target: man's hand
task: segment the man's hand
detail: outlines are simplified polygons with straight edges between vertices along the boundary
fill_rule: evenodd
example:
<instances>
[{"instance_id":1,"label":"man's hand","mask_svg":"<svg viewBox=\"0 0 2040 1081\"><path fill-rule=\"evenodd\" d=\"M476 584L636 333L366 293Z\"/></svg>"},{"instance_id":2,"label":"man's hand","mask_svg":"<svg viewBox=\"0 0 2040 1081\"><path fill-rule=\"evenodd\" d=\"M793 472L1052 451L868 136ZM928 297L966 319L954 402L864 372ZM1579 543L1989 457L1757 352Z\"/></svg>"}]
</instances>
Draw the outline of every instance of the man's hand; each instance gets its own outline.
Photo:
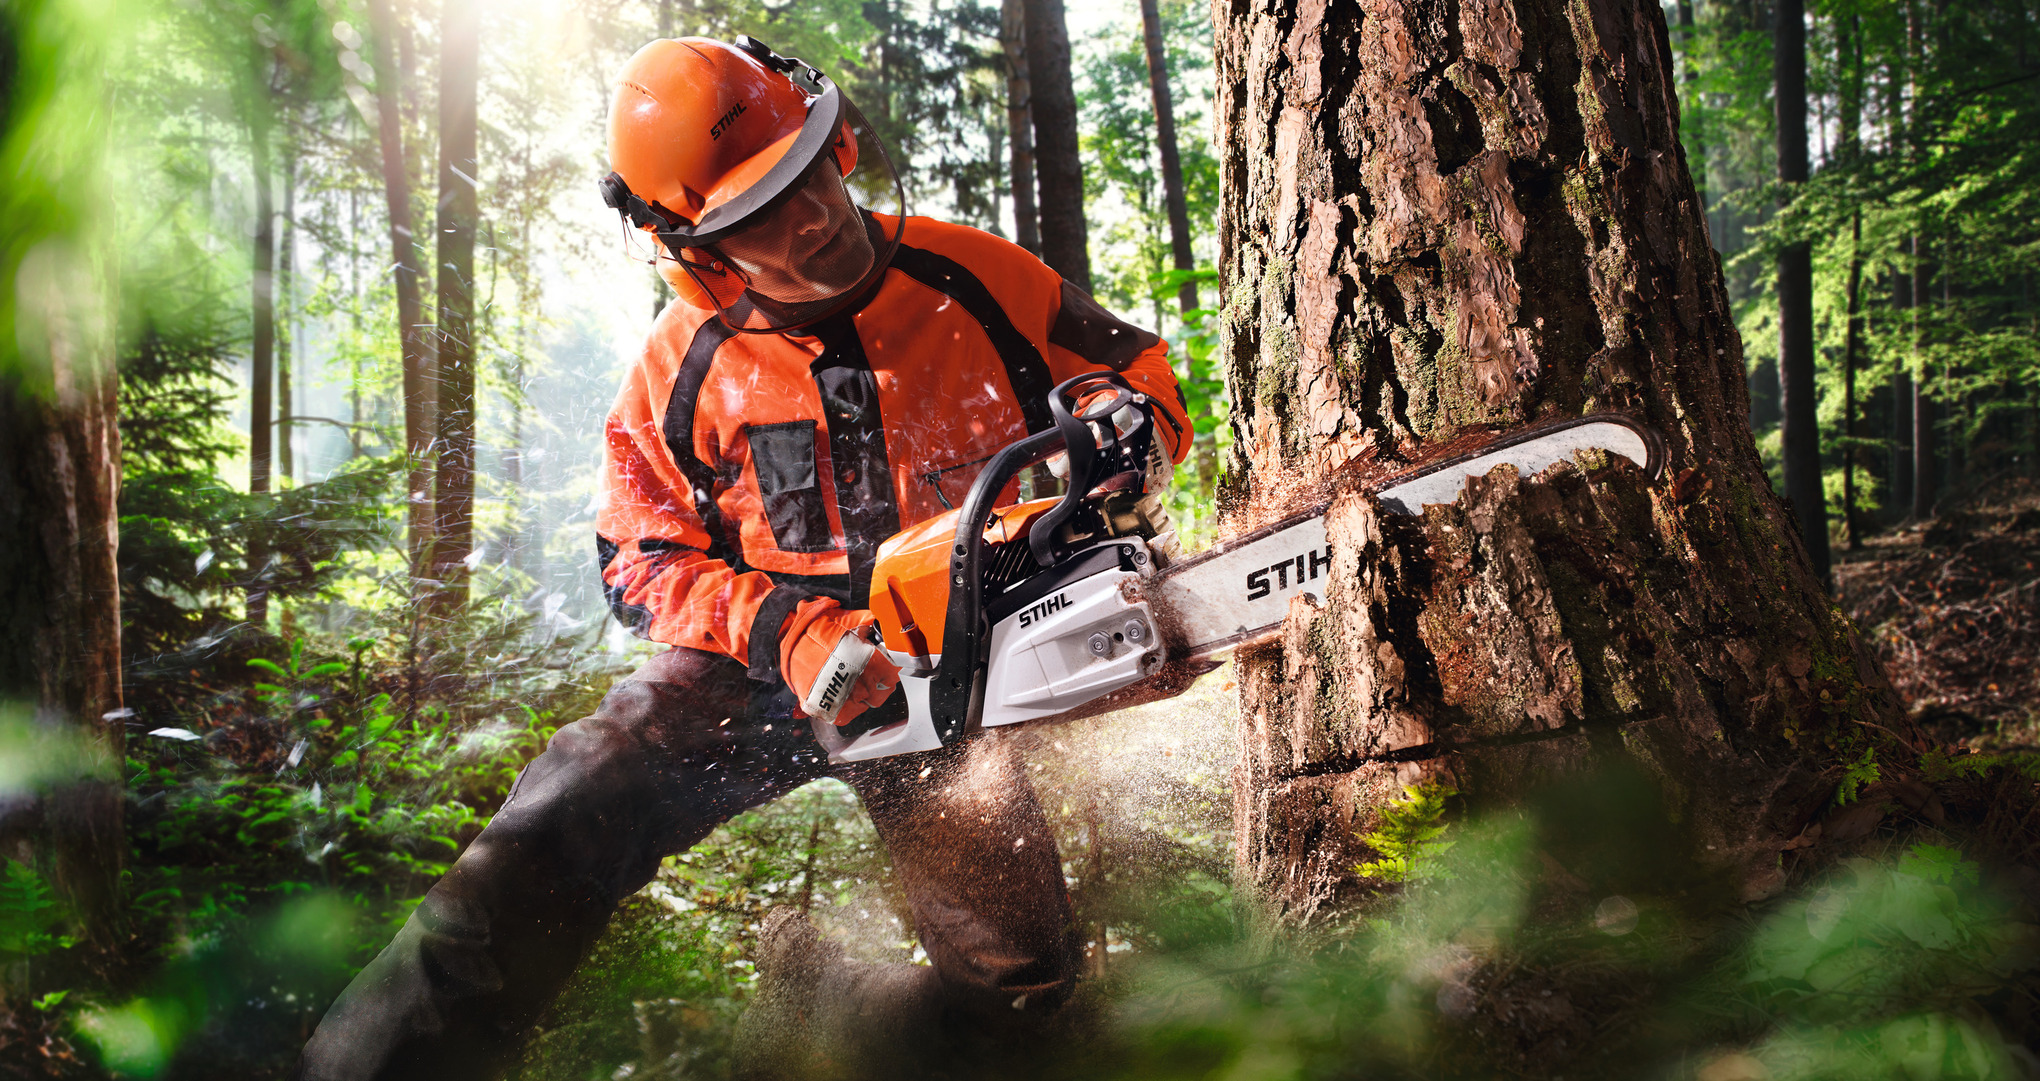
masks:
<instances>
[{"instance_id":1,"label":"man's hand","mask_svg":"<svg viewBox=\"0 0 2040 1081\"><path fill-rule=\"evenodd\" d=\"M879 705L899 682L898 670L877 647L876 617L867 610L845 610L833 599L817 598L803 602L783 625L780 640L780 669L789 687L800 697L802 711L843 726L867 709Z\"/></svg>"}]
</instances>

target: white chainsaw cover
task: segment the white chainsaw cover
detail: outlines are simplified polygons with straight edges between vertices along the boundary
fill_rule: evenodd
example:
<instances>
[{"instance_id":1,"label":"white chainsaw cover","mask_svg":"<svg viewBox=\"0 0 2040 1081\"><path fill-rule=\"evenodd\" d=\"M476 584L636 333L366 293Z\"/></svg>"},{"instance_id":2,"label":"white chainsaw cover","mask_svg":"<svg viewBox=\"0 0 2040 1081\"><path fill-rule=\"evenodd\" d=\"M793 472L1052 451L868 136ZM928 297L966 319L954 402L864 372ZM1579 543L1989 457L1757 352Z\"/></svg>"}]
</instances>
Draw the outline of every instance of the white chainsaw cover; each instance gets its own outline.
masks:
<instances>
[{"instance_id":1,"label":"white chainsaw cover","mask_svg":"<svg viewBox=\"0 0 2040 1081\"><path fill-rule=\"evenodd\" d=\"M992 629L981 723L987 728L1055 716L1141 680L1161 666L1163 651L1152 614L1141 590L1144 574L1113 568L1069 583L1000 621Z\"/></svg>"}]
</instances>

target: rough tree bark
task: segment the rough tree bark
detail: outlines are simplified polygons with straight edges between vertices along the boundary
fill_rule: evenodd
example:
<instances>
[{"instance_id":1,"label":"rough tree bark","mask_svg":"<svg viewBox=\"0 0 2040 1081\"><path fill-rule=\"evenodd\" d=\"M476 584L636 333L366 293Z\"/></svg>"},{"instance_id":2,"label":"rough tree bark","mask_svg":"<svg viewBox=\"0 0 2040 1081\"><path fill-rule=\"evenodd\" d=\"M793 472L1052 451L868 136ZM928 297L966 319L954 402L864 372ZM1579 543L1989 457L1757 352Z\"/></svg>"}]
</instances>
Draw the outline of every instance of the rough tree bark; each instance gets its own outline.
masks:
<instances>
[{"instance_id":1,"label":"rough tree bark","mask_svg":"<svg viewBox=\"0 0 2040 1081\"><path fill-rule=\"evenodd\" d=\"M1810 242L1798 241L1787 245L1777 254L1776 289L1779 311L1779 373L1782 451L1786 490L1815 570L1824 581L1828 575L1829 553L1818 425ZM1776 0L1774 36L1774 96L1778 179L1788 204L1809 177L1804 0Z\"/></svg>"},{"instance_id":2,"label":"rough tree bark","mask_svg":"<svg viewBox=\"0 0 2040 1081\"><path fill-rule=\"evenodd\" d=\"M1173 267L1178 271L1190 271L1195 267L1169 78L1165 41L1157 0L1141 0L1145 48L1152 98L1156 112L1157 139L1170 232ZM1196 283L1186 280L1178 287L1179 310L1186 315L1199 306Z\"/></svg>"},{"instance_id":3,"label":"rough tree bark","mask_svg":"<svg viewBox=\"0 0 2040 1081\"><path fill-rule=\"evenodd\" d=\"M436 268L438 284L436 422L436 477L432 572L439 607L464 605L468 592L473 530L475 429L474 250L478 221L477 100L479 5L475 0L447 0L442 17L440 88L440 161Z\"/></svg>"},{"instance_id":4,"label":"rough tree bark","mask_svg":"<svg viewBox=\"0 0 2040 1081\"><path fill-rule=\"evenodd\" d=\"M402 74L395 57L396 22L390 0L369 0L378 111L378 135L393 256L393 278L397 303L402 360L405 450L410 464L407 474L408 548L413 573L423 573L430 548L432 516L432 473L430 459L433 424L433 393L427 370L426 337L423 329L416 241L412 225L409 175L402 134Z\"/></svg>"},{"instance_id":5,"label":"rough tree bark","mask_svg":"<svg viewBox=\"0 0 2040 1081\"><path fill-rule=\"evenodd\" d=\"M1038 212L1035 197L1035 175L1030 82L1027 66L1024 0L1002 0L1001 44L1005 63L1007 94L1006 102L1010 148L1010 184L1014 208L1015 243L1038 256L1041 252Z\"/></svg>"},{"instance_id":6,"label":"rough tree bark","mask_svg":"<svg viewBox=\"0 0 2040 1081\"><path fill-rule=\"evenodd\" d=\"M111 328L104 314L115 307L54 243L32 252L19 264L15 341L0 347L0 706L29 706L36 728L79 733L87 744L82 764L96 762L101 770L61 781L30 812L52 878L93 941L105 947L116 942L120 876L125 848L121 792L116 771L124 756L119 592L116 567L120 454ZM11 821L24 807L5 808Z\"/></svg>"},{"instance_id":7,"label":"rough tree bark","mask_svg":"<svg viewBox=\"0 0 2040 1081\"><path fill-rule=\"evenodd\" d=\"M1363 0L1349 8L1314 0L1276 0L1260 5L1215 4L1222 181L1223 343L1235 438L1226 513L1236 528L1266 521L1324 493L1336 567L1321 598L1297 600L1279 643L1240 657L1242 755L1235 780L1238 872L1282 917L1301 921L1368 885L1351 868L1369 854L1356 838L1404 783L1446 777L1476 806L1508 803L1540 783L1601 768L1641 768L1661 778L1671 813L1693 833L1695 858L1760 893L1777 885L1777 848L1828 801L1837 745L1855 742L1860 720L1892 721L1894 700L1850 626L1831 606L1788 512L1769 488L1749 430L1742 350L1680 146L1666 25L1657 3L1638 0ZM1500 469L1418 519L1386 517L1358 481L1541 418L1623 409L1664 433L1670 469L1653 484L1622 458L1559 467L1536 479Z\"/></svg>"},{"instance_id":8,"label":"rough tree bark","mask_svg":"<svg viewBox=\"0 0 2040 1081\"><path fill-rule=\"evenodd\" d=\"M1087 227L1084 212L1083 180L1069 44L1063 0L1022 0L1025 13L1025 42L1039 199L1040 244L1043 261L1066 279L1089 292L1091 285Z\"/></svg>"}]
</instances>

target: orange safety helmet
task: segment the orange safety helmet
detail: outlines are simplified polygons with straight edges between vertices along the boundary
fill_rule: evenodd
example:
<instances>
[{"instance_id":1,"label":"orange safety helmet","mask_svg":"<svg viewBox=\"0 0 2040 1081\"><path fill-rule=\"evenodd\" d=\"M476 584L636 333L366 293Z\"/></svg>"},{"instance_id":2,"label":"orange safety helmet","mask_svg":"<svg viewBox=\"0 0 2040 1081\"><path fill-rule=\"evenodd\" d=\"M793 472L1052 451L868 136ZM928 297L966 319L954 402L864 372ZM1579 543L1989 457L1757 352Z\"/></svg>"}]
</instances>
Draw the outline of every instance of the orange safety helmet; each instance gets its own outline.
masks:
<instances>
[{"instance_id":1,"label":"orange safety helmet","mask_svg":"<svg viewBox=\"0 0 2040 1081\"><path fill-rule=\"evenodd\" d=\"M635 229L654 233L676 267L659 266L662 275L690 305L716 308L735 330L774 331L810 323L834 310L884 269L891 247L856 282L816 284L816 297L788 304L752 291L753 279L717 249L717 242L756 234L781 207L812 188L854 210L839 186L859 163L859 134L871 137L869 124L830 79L803 61L782 57L754 39L741 35L734 45L703 38L653 40L631 57L621 72L609 120L610 173L600 184L605 200ZM822 160L833 160L835 176L822 181L815 172ZM779 244L794 261L801 244ZM885 173L891 165L873 141Z\"/></svg>"}]
</instances>

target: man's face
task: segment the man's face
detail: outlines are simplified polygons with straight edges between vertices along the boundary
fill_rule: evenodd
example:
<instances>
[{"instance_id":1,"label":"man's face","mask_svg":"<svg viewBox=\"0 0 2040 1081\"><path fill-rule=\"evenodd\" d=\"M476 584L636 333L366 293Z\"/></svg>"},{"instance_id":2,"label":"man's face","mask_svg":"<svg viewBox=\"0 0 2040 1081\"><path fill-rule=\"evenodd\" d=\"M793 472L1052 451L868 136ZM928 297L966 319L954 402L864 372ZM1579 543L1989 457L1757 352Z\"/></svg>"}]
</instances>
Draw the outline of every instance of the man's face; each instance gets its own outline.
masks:
<instances>
[{"instance_id":1,"label":"man's face","mask_svg":"<svg viewBox=\"0 0 2040 1081\"><path fill-rule=\"evenodd\" d=\"M751 290L782 303L801 304L835 297L855 287L872 265L874 253L862 220L837 171L827 161L817 167L806 184L759 225L715 243L721 257L744 273Z\"/></svg>"}]
</instances>

